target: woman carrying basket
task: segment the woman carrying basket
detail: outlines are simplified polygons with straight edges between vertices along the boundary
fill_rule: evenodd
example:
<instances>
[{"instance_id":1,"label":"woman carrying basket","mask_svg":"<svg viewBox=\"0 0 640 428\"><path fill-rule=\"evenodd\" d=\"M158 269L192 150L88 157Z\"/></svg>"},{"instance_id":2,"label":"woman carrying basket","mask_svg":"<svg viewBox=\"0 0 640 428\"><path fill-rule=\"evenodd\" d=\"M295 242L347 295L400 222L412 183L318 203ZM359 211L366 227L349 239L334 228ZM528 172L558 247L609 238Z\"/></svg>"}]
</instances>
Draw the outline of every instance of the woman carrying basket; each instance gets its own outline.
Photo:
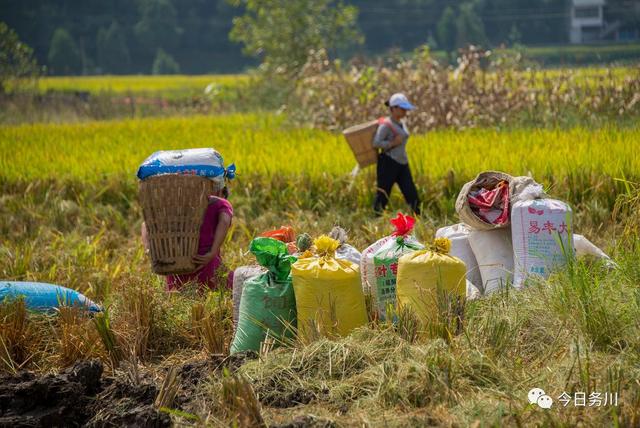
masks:
<instances>
[{"instance_id":1,"label":"woman carrying basket","mask_svg":"<svg viewBox=\"0 0 640 428\"><path fill-rule=\"evenodd\" d=\"M390 116L382 119L374 138L373 145L380 150L377 163L377 191L374 203L374 210L377 215L381 215L387 205L393 185L397 183L406 201L416 216L420 214L420 203L417 190L412 177L408 162L408 158L406 149L409 133L403 121L408 111L415 109L403 93L395 93L385 104L390 110Z\"/></svg>"},{"instance_id":2,"label":"woman carrying basket","mask_svg":"<svg viewBox=\"0 0 640 428\"><path fill-rule=\"evenodd\" d=\"M208 196L208 204L199 233L198 254L192 259L197 268L193 273L166 276L167 291L179 291L186 283L194 283L205 289L231 288L233 273L228 271L222 262L221 250L231 224L233 215L233 209L228 199L228 189L224 177L214 177L214 192ZM149 246L146 227L143 222L142 227L142 240L148 251Z\"/></svg>"}]
</instances>

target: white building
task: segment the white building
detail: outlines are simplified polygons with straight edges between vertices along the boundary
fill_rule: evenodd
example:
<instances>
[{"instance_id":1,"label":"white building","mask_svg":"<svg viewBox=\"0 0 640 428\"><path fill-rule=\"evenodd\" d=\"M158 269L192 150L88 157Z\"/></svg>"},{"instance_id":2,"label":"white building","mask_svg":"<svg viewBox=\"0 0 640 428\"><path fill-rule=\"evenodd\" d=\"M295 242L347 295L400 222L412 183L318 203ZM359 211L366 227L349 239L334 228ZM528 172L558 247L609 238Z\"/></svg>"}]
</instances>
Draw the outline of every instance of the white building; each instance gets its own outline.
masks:
<instances>
[{"instance_id":1,"label":"white building","mask_svg":"<svg viewBox=\"0 0 640 428\"><path fill-rule=\"evenodd\" d=\"M603 11L605 4L605 0L572 0L570 16L570 42L574 44L586 43L596 41L602 39L602 34L605 29L604 15Z\"/></svg>"}]
</instances>

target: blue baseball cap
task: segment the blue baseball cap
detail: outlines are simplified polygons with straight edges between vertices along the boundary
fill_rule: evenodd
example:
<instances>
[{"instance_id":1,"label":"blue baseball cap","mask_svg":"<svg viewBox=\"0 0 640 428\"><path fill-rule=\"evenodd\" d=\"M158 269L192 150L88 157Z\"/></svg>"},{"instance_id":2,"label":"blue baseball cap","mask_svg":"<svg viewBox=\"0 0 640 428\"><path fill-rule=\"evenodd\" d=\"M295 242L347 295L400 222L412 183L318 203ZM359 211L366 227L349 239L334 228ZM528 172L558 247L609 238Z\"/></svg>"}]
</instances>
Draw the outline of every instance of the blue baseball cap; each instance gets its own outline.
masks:
<instances>
[{"instance_id":1,"label":"blue baseball cap","mask_svg":"<svg viewBox=\"0 0 640 428\"><path fill-rule=\"evenodd\" d=\"M390 98L388 102L388 107L399 107L405 110L414 110L415 106L409 102L406 96L402 93L394 93Z\"/></svg>"}]
</instances>

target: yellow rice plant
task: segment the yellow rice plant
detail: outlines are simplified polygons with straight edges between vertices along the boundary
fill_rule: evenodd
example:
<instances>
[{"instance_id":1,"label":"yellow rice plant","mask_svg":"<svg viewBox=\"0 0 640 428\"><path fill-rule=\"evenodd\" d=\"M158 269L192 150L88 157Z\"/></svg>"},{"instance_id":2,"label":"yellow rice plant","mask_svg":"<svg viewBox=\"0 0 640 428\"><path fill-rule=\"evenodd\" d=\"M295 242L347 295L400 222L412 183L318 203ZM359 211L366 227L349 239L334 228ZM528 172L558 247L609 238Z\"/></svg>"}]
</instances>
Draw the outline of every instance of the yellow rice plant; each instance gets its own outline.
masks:
<instances>
[{"instance_id":1,"label":"yellow rice plant","mask_svg":"<svg viewBox=\"0 0 640 428\"><path fill-rule=\"evenodd\" d=\"M131 75L129 76L52 76L40 78L38 82L38 88L41 92L52 91L85 91L93 93L108 92L123 94L128 94L180 92L202 93L208 85L234 86L244 82L249 78L245 75L169 75L159 76Z\"/></svg>"},{"instance_id":2,"label":"yellow rice plant","mask_svg":"<svg viewBox=\"0 0 640 428\"><path fill-rule=\"evenodd\" d=\"M303 128L288 129L279 116L249 114L217 117L202 117L139 120L61 125L49 124L0 127L0 183L67 179L106 184L123 179L133 183L138 165L153 151L199 147L214 147L222 153L227 163L236 162L239 176L257 176L277 180L293 176L323 181L327 176L346 177L355 165L355 160L342 136L322 131ZM408 147L411 164L416 178L441 179L451 172L468 178L485 169L504 170L515 175L531 173L535 176L565 177L574 174L633 178L640 170L640 157L633 156L640 141L640 131L636 128L624 128L613 126L595 129L576 127L565 129L516 129L503 131L495 129L443 130L412 136Z\"/></svg>"},{"instance_id":3,"label":"yellow rice plant","mask_svg":"<svg viewBox=\"0 0 640 428\"><path fill-rule=\"evenodd\" d=\"M67 306L60 306L57 319L57 328L53 327L52 330L56 337L57 347L58 364L63 367L67 367L79 360L89 358L97 354L97 345L99 341L98 334L93 326L90 318L82 308Z\"/></svg>"},{"instance_id":4,"label":"yellow rice plant","mask_svg":"<svg viewBox=\"0 0 640 428\"><path fill-rule=\"evenodd\" d=\"M190 321L192 333L195 337L196 341L202 343L208 354L213 355L224 355L228 352L232 336L232 324L230 316L232 309L232 302L227 295L219 293L210 293L206 300L207 301L194 303L191 309L191 319Z\"/></svg>"},{"instance_id":5,"label":"yellow rice plant","mask_svg":"<svg viewBox=\"0 0 640 428\"><path fill-rule=\"evenodd\" d=\"M28 363L32 356L30 349L32 339L35 337L33 327L29 321L24 299L17 299L12 301L0 302L0 371L7 371L16 372Z\"/></svg>"}]
</instances>

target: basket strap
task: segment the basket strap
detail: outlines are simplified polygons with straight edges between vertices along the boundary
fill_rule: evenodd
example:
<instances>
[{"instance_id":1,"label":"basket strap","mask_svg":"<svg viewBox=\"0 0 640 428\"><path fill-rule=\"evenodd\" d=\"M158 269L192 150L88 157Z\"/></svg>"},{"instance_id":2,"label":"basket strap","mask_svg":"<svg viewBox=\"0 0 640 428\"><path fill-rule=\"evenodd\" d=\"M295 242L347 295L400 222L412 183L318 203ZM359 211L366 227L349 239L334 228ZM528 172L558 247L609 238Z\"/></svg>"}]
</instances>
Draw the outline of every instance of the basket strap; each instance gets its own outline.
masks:
<instances>
[{"instance_id":1,"label":"basket strap","mask_svg":"<svg viewBox=\"0 0 640 428\"><path fill-rule=\"evenodd\" d=\"M398 132L395 127L389 119L385 117L380 117L378 120L378 125L382 125L383 124L388 126L391 130L394 136L395 137L397 137L398 133Z\"/></svg>"}]
</instances>

